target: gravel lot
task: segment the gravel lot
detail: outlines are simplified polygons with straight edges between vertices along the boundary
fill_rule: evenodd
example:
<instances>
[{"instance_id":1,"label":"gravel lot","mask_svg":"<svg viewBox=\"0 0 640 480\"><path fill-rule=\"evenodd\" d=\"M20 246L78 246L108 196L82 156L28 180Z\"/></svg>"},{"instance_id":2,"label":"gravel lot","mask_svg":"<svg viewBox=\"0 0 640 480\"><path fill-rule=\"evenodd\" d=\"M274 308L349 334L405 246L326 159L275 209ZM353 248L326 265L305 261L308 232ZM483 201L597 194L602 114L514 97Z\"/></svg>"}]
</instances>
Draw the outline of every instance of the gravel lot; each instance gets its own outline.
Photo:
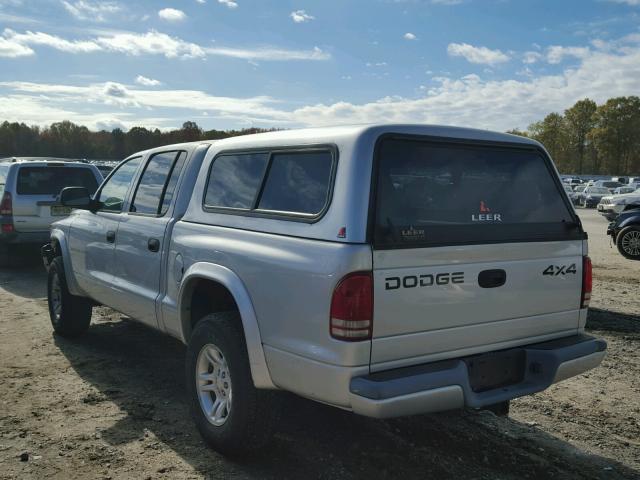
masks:
<instances>
[{"instance_id":1,"label":"gravel lot","mask_svg":"<svg viewBox=\"0 0 640 480\"><path fill-rule=\"evenodd\" d=\"M183 348L180 343L127 320L104 308L94 310L94 325L82 340L70 341L53 336L46 310L44 270L36 264L17 270L0 270L0 478L58 478L62 479L107 478L439 478L640 478L640 262L625 261L609 243L604 232L607 222L594 211L579 210L588 233L594 266L595 285L588 327L593 334L605 337L609 344L609 354L601 368L562 383L540 394L514 401L511 418L499 418L488 412L466 411L389 421L375 421L289 396L281 427L270 447L245 464L230 462L203 447L188 415L183 386Z\"/></svg>"}]
</instances>

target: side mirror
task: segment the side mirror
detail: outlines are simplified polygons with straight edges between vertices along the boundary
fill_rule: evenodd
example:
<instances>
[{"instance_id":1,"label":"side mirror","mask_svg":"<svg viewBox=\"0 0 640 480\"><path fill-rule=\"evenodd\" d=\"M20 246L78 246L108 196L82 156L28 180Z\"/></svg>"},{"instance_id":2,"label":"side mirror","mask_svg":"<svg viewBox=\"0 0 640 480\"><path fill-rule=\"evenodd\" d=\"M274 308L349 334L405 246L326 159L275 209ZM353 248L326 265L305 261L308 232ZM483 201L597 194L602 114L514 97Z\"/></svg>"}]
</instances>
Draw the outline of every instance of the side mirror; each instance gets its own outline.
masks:
<instances>
[{"instance_id":1,"label":"side mirror","mask_svg":"<svg viewBox=\"0 0 640 480\"><path fill-rule=\"evenodd\" d=\"M64 206L79 209L88 210L92 210L94 203L87 188L83 187L66 187L61 192L59 198L60 203Z\"/></svg>"}]
</instances>

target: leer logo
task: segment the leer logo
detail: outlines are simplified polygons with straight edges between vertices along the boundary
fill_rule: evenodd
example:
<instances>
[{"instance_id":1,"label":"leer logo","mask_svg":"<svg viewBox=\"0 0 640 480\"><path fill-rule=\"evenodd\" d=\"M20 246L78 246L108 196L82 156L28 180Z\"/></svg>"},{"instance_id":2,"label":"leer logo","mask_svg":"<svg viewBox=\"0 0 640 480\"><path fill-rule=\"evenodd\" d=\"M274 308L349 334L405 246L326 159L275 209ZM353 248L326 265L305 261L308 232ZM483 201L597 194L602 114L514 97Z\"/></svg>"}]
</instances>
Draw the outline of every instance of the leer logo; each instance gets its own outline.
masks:
<instances>
[{"instance_id":1,"label":"leer logo","mask_svg":"<svg viewBox=\"0 0 640 480\"><path fill-rule=\"evenodd\" d=\"M497 222L502 222L501 214L495 213L490 213L491 209L487 206L486 202L482 200L480 203L479 209L480 213L476 215L477 214L472 214L472 222L484 222L488 221Z\"/></svg>"}]
</instances>

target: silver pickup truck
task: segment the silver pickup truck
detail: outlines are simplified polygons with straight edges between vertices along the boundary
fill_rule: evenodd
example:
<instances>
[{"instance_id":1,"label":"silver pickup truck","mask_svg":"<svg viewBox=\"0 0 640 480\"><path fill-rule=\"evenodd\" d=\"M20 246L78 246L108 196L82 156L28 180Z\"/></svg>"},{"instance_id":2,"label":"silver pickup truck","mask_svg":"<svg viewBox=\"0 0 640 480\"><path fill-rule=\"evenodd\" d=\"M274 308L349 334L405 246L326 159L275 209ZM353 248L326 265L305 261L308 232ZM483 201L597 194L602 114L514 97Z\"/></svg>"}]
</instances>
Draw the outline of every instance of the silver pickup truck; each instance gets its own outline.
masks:
<instances>
[{"instance_id":1,"label":"silver pickup truck","mask_svg":"<svg viewBox=\"0 0 640 480\"><path fill-rule=\"evenodd\" d=\"M43 255L49 270L48 295L51 320L57 334L74 337L89 328L92 306L101 303L186 343L186 385L194 419L205 441L226 455L248 452L267 440L277 418L278 389L371 417L384 418L471 407L507 413L510 399L544 390L552 384L597 366L605 356L606 342L584 334L592 279L586 236L549 157L540 144L525 138L476 130L433 126L381 125L283 131L213 141L168 146L138 153L121 162L92 197L83 188L67 188L61 194L61 203L75 209L70 217L55 223Z\"/></svg>"}]
</instances>

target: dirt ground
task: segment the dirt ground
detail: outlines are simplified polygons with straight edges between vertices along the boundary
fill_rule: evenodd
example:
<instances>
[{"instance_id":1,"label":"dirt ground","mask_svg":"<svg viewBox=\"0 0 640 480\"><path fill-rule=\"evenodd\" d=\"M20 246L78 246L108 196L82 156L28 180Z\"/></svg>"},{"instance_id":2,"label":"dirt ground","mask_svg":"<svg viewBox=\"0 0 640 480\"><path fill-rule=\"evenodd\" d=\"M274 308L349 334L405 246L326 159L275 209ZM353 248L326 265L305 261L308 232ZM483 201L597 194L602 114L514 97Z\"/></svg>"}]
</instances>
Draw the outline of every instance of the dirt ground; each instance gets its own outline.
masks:
<instances>
[{"instance_id":1,"label":"dirt ground","mask_svg":"<svg viewBox=\"0 0 640 480\"><path fill-rule=\"evenodd\" d=\"M0 479L17 478L101 479L192 478L514 478L640 478L640 263L626 260L610 247L604 232L607 222L593 211L579 211L589 233L595 276L595 285L588 327L591 333L606 338L610 353L600 368L550 388L547 392L513 401L511 418L500 418L488 412L466 411L386 421L371 420L290 396L286 398L285 415L270 447L243 464L228 461L203 446L188 414L183 385L183 345L102 308L94 311L94 323L85 337L74 342L53 336L46 310L44 270L36 264L17 270L0 270Z\"/></svg>"}]
</instances>

